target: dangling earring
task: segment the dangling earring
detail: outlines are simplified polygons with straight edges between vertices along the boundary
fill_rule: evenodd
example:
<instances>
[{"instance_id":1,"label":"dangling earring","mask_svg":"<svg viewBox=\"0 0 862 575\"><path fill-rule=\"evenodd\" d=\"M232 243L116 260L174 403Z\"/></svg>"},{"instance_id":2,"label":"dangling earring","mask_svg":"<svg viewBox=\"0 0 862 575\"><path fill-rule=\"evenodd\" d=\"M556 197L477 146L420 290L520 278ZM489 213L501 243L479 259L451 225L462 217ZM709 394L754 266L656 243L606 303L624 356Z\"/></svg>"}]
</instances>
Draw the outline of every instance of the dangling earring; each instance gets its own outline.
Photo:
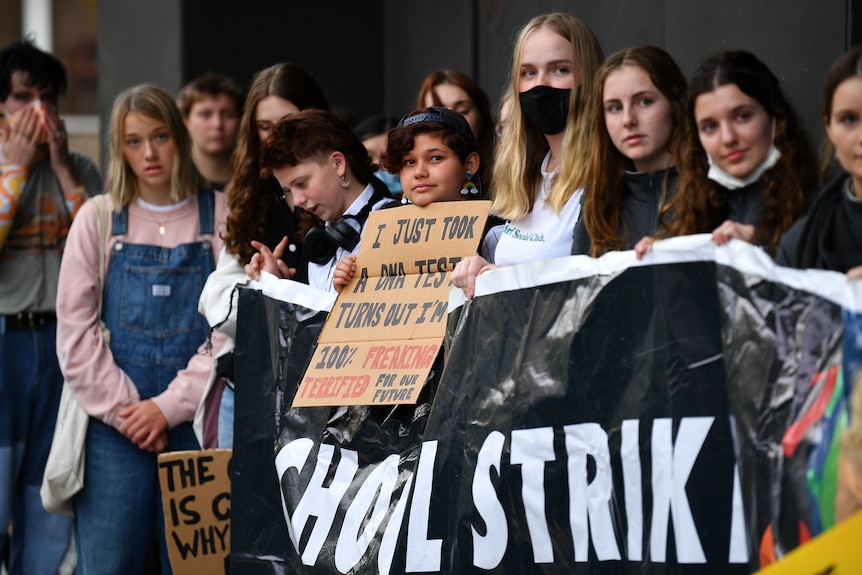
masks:
<instances>
[{"instance_id":1,"label":"dangling earring","mask_svg":"<svg viewBox=\"0 0 862 575\"><path fill-rule=\"evenodd\" d=\"M475 184L471 180L473 176L473 173L468 171L466 174L466 181L463 187L460 191L460 195L478 194L478 190Z\"/></svg>"},{"instance_id":2,"label":"dangling earring","mask_svg":"<svg viewBox=\"0 0 862 575\"><path fill-rule=\"evenodd\" d=\"M351 182L351 180L350 179L345 177L345 175L341 176L340 186L343 188L348 188Z\"/></svg>"}]
</instances>

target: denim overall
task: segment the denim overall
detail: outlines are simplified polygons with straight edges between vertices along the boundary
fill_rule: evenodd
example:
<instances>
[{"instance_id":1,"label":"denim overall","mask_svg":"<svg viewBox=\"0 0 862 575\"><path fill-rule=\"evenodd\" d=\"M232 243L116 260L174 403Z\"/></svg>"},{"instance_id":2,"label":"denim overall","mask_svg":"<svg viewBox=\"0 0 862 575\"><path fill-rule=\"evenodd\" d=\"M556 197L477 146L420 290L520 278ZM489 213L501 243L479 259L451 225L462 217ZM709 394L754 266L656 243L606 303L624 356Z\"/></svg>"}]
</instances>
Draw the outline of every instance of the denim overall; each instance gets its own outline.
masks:
<instances>
[{"instance_id":1,"label":"denim overall","mask_svg":"<svg viewBox=\"0 0 862 575\"><path fill-rule=\"evenodd\" d=\"M214 256L210 241L204 240L171 248L126 243L119 239L111 254L103 295L103 318L111 333L110 347L116 363L134 381L142 400L156 396L163 392L207 338L208 326L204 317L197 312L197 303L205 281L214 268ZM78 573L82 575L147 573L160 559L162 575L171 573L165 542L164 518L159 487L156 455L140 449L113 427L91 418L87 438L84 488L75 499L75 523L78 553ZM212 235L214 231L214 197L211 189L198 194L200 226L200 236ZM190 424L186 422L169 431L168 450L200 449ZM121 214L113 213L112 232L114 236L125 236L128 222L128 207Z\"/></svg>"}]
</instances>

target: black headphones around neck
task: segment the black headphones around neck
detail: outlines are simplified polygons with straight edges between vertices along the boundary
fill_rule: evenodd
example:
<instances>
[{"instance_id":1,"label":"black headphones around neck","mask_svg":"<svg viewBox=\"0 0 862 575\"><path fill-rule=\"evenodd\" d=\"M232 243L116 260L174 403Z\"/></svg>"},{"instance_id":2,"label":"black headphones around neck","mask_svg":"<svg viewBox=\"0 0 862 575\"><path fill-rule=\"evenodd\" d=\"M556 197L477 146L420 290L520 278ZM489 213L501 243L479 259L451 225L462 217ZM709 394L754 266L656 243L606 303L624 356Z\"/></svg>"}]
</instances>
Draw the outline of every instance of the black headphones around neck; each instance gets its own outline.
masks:
<instances>
[{"instance_id":1,"label":"black headphones around neck","mask_svg":"<svg viewBox=\"0 0 862 575\"><path fill-rule=\"evenodd\" d=\"M359 243L362 230L374 205L388 197L383 194L374 185L374 191L370 199L356 215L343 215L327 226L316 226L307 232L303 241L303 247L310 262L317 264L325 264L334 258L339 247L350 253Z\"/></svg>"}]
</instances>

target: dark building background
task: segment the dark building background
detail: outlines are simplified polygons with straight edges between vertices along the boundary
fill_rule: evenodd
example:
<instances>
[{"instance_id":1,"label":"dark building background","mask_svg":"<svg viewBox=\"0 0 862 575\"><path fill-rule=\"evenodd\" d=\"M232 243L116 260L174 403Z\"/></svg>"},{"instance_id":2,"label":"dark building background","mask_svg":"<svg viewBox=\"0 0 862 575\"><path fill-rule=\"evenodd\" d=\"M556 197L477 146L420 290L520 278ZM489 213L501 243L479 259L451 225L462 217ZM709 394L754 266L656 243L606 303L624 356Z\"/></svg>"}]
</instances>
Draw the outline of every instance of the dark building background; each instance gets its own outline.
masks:
<instances>
[{"instance_id":1,"label":"dark building background","mask_svg":"<svg viewBox=\"0 0 862 575\"><path fill-rule=\"evenodd\" d=\"M227 73L247 88L254 72L279 61L292 60L309 70L323 86L334 108L357 119L379 112L400 116L413 108L420 83L430 70L450 67L475 77L495 102L508 78L514 36L520 26L538 13L566 11L584 20L597 34L606 55L624 47L651 43L668 49L688 76L709 53L728 48L752 50L776 72L816 144L823 138L819 115L821 86L829 65L847 48L859 42L861 0L436 0L430 3L413 0L332 0L328 2L253 0L100 0L98 4L99 108L104 132L114 96L128 86L143 82L155 82L174 92L191 79L209 70Z\"/></svg>"}]
</instances>

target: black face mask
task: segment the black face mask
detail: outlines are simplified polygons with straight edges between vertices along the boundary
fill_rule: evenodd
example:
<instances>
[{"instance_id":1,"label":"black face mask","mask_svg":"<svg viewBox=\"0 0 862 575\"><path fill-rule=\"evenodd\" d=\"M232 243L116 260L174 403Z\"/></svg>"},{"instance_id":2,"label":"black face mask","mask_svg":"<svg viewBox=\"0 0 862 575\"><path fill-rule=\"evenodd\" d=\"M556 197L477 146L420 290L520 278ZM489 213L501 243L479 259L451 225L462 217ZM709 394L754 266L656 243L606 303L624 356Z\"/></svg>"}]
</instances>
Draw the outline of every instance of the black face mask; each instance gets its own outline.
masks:
<instances>
[{"instance_id":1,"label":"black face mask","mask_svg":"<svg viewBox=\"0 0 862 575\"><path fill-rule=\"evenodd\" d=\"M529 121L545 135L557 135L565 129L572 90L555 88L549 86L539 85L525 92L519 93L519 99L522 111Z\"/></svg>"}]
</instances>

